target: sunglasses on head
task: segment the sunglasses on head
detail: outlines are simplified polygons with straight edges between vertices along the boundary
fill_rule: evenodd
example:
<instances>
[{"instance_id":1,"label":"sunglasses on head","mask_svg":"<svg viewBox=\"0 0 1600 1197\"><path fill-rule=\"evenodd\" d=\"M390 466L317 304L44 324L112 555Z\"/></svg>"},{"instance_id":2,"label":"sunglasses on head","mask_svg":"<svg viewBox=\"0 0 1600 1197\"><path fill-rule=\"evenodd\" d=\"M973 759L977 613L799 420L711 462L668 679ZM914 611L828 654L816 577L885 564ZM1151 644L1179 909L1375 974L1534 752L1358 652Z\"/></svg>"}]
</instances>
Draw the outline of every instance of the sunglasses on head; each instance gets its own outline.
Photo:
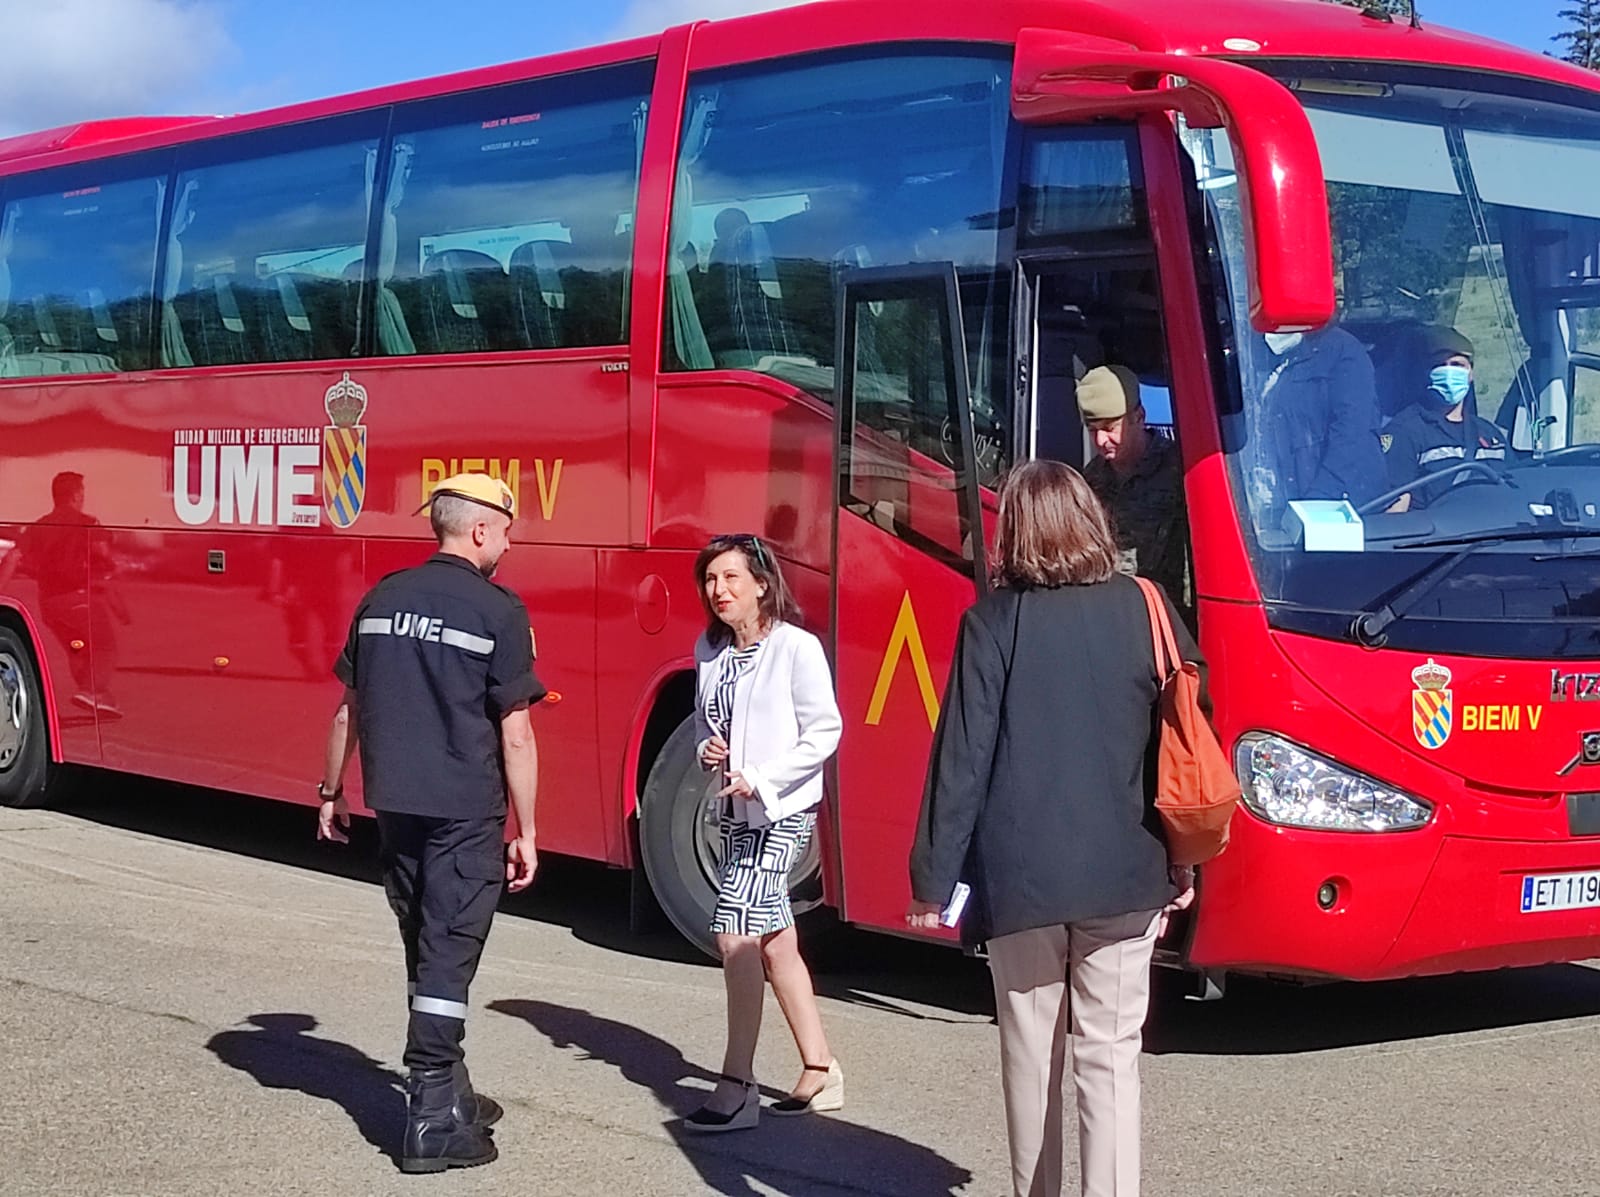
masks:
<instances>
[{"instance_id":1,"label":"sunglasses on head","mask_svg":"<svg viewBox=\"0 0 1600 1197\"><path fill-rule=\"evenodd\" d=\"M771 571L772 567L770 558L761 540L755 534L731 534L725 539L747 550L755 562L760 568Z\"/></svg>"}]
</instances>

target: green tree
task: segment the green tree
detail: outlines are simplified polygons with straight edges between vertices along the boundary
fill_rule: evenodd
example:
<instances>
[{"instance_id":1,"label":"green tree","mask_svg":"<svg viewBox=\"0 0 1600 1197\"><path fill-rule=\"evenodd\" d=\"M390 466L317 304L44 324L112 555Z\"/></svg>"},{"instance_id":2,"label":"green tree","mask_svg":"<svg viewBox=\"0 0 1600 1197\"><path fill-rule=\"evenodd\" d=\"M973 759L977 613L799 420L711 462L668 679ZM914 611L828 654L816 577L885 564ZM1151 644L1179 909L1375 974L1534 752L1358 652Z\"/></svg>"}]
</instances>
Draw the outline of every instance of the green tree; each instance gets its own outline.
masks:
<instances>
[{"instance_id":1,"label":"green tree","mask_svg":"<svg viewBox=\"0 0 1600 1197\"><path fill-rule=\"evenodd\" d=\"M1557 15L1568 27L1552 37L1553 41L1565 47L1561 56L1565 61L1590 69L1600 69L1600 0L1574 0L1573 6L1560 11Z\"/></svg>"},{"instance_id":2,"label":"green tree","mask_svg":"<svg viewBox=\"0 0 1600 1197\"><path fill-rule=\"evenodd\" d=\"M1347 6L1356 8L1370 15L1376 16L1385 15L1397 19L1410 20L1413 12L1413 0L1334 0ZM1600 0L1577 0L1581 3L1600 3Z\"/></svg>"}]
</instances>

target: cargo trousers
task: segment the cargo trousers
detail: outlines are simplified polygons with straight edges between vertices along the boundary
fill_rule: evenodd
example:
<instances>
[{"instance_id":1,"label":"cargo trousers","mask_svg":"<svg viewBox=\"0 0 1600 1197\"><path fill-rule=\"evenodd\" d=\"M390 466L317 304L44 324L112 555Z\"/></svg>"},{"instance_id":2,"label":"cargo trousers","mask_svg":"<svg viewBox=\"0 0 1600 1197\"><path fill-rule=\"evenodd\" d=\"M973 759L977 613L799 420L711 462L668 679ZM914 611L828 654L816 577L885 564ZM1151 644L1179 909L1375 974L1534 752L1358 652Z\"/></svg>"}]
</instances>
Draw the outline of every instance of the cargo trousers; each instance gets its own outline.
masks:
<instances>
[{"instance_id":1,"label":"cargo trousers","mask_svg":"<svg viewBox=\"0 0 1600 1197\"><path fill-rule=\"evenodd\" d=\"M380 811L375 813L380 835L380 858L386 894L398 921L405 954L409 1004L409 1021L404 1063L410 1070L449 1067L462 1061L468 995L505 881L504 818L448 819Z\"/></svg>"}]
</instances>

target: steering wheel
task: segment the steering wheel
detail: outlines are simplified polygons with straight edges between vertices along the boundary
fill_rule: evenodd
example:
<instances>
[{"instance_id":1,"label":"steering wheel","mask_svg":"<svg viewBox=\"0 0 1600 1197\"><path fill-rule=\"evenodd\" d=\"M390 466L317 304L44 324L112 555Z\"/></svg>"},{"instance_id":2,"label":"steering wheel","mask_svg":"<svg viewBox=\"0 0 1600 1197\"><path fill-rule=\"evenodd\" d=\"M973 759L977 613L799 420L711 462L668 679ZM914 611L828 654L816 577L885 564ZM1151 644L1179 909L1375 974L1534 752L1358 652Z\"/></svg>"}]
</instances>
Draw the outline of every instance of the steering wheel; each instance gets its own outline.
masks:
<instances>
[{"instance_id":1,"label":"steering wheel","mask_svg":"<svg viewBox=\"0 0 1600 1197\"><path fill-rule=\"evenodd\" d=\"M1514 485L1501 471L1478 459L1464 462L1432 472L1385 492L1361 505L1357 509L1358 514L1366 515L1385 508L1400 496L1444 480L1466 474L1476 474L1495 484L1510 486Z\"/></svg>"}]
</instances>

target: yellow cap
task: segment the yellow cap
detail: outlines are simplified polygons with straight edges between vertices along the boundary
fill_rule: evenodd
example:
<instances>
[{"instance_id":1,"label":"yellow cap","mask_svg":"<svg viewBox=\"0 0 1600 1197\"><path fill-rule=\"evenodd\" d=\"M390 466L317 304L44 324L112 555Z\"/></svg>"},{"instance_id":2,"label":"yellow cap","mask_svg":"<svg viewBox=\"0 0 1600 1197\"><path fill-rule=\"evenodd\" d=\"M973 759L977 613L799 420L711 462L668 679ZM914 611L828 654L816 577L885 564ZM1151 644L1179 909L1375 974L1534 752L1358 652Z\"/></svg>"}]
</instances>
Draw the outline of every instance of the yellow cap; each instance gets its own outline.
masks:
<instances>
[{"instance_id":1,"label":"yellow cap","mask_svg":"<svg viewBox=\"0 0 1600 1197\"><path fill-rule=\"evenodd\" d=\"M1076 385L1076 397L1082 418L1086 420L1106 420L1119 418L1140 407L1139 386L1137 376L1128 368L1118 365L1096 367L1088 371Z\"/></svg>"},{"instance_id":2,"label":"yellow cap","mask_svg":"<svg viewBox=\"0 0 1600 1197\"><path fill-rule=\"evenodd\" d=\"M482 473L461 473L444 479L439 482L419 511L428 509L434 497L445 495L461 498L485 506L514 518L516 514L516 498L510 487L503 481Z\"/></svg>"}]
</instances>

